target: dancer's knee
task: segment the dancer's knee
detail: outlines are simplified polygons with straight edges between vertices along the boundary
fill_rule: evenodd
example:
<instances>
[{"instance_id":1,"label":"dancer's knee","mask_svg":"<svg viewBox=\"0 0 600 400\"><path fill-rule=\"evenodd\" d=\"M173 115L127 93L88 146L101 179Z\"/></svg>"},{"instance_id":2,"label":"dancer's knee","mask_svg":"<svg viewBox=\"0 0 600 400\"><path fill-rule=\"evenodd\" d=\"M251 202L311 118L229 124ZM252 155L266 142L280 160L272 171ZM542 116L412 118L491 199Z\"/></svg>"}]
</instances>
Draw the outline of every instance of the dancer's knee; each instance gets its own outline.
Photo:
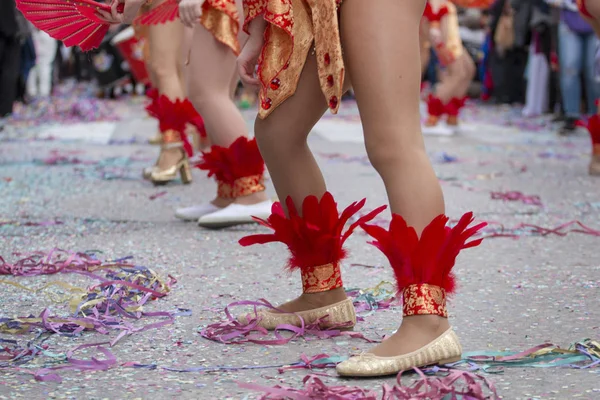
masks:
<instances>
[{"instance_id":1,"label":"dancer's knee","mask_svg":"<svg viewBox=\"0 0 600 400\"><path fill-rule=\"evenodd\" d=\"M414 160L414 157L422 155L425 151L421 140L417 140L413 138L401 139L397 139L397 132L391 132L387 135L380 135L379 137L387 136L394 139L387 140L377 139L372 140L366 139L365 142L368 158L373 166L381 175L383 171L388 171L393 170L398 172L405 165L410 165L411 160Z\"/></svg>"}]
</instances>

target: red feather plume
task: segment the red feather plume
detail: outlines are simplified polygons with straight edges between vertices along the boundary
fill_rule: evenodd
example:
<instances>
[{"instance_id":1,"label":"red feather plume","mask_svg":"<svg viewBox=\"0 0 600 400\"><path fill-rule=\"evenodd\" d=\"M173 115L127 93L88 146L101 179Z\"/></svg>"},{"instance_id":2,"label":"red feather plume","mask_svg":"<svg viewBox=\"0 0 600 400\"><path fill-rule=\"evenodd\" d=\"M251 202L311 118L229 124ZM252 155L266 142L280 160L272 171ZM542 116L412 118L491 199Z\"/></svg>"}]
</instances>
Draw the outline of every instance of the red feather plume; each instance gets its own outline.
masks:
<instances>
[{"instance_id":1,"label":"red feather plume","mask_svg":"<svg viewBox=\"0 0 600 400\"><path fill-rule=\"evenodd\" d=\"M445 113L446 109L444 105L441 100L437 97L431 94L430 94L427 99L426 104L427 102L428 111L429 115L438 117L443 115Z\"/></svg>"},{"instance_id":2,"label":"red feather plume","mask_svg":"<svg viewBox=\"0 0 600 400\"><path fill-rule=\"evenodd\" d=\"M466 97L460 98L456 98L456 97L451 99L448 103L445 108L446 113L451 116L457 116L462 108L464 107L467 99Z\"/></svg>"},{"instance_id":3,"label":"red feather plume","mask_svg":"<svg viewBox=\"0 0 600 400\"><path fill-rule=\"evenodd\" d=\"M588 120L587 127L588 131L589 131L592 142L592 144L600 144L600 115L596 114L595 115L594 115Z\"/></svg>"},{"instance_id":4,"label":"red feather plume","mask_svg":"<svg viewBox=\"0 0 600 400\"><path fill-rule=\"evenodd\" d=\"M423 231L420 240L414 228L408 226L406 222L401 216L394 213L388 230L378 226L362 224L362 228L375 239L372 244L382 251L389 261L394 271L399 291L413 284L428 284L443 287L449 295L455 291L455 277L452 271L457 257L461 250L478 246L484 239L478 239L466 242L473 236L487 225L485 222L469 227L474 220L473 213L469 212L463 215L457 224L451 228L446 226L449 218L444 215L437 216Z\"/></svg>"},{"instance_id":5,"label":"red feather plume","mask_svg":"<svg viewBox=\"0 0 600 400\"><path fill-rule=\"evenodd\" d=\"M187 123L194 125L198 132L200 136L204 138L207 137L207 133L205 127L203 119L189 100L190 99L185 99L183 105L186 115L186 119Z\"/></svg>"},{"instance_id":6,"label":"red feather plume","mask_svg":"<svg viewBox=\"0 0 600 400\"><path fill-rule=\"evenodd\" d=\"M180 133L184 148L189 157L193 155L193 148L186 136L185 131L185 127L188 121L188 113L184 101L178 99L173 101L163 94L157 99L157 117L159 121L159 128L162 133L168 130L174 130Z\"/></svg>"},{"instance_id":7,"label":"red feather plume","mask_svg":"<svg viewBox=\"0 0 600 400\"><path fill-rule=\"evenodd\" d=\"M84 52L99 47L109 28L110 24L99 15L97 11L102 10L110 13L110 6L90 0L77 0L73 1L57 0L16 0L17 7L27 19L37 28L47 33L52 37L63 42L68 47L78 45ZM119 4L119 12L123 12L123 4Z\"/></svg>"},{"instance_id":8,"label":"red feather plume","mask_svg":"<svg viewBox=\"0 0 600 400\"><path fill-rule=\"evenodd\" d=\"M168 0L155 8L137 17L133 22L134 25L155 25L162 24L173 21L179 18L179 0Z\"/></svg>"},{"instance_id":9,"label":"red feather plume","mask_svg":"<svg viewBox=\"0 0 600 400\"><path fill-rule=\"evenodd\" d=\"M148 115L154 118L158 119L160 114L159 105L160 105L158 100L159 98L159 94L157 89L150 89L146 94L150 101L145 107L146 112L147 111Z\"/></svg>"},{"instance_id":10,"label":"red feather plume","mask_svg":"<svg viewBox=\"0 0 600 400\"><path fill-rule=\"evenodd\" d=\"M291 254L288 263L288 268L291 270L314 267L339 262L347 255L343 246L345 242L357 227L372 220L387 207L382 206L359 218L344 232L345 226L349 219L357 213L364 207L366 199L351 204L340 215L335 200L330 193L326 192L319 202L316 196L309 196L304 199L302 207L302 215L299 214L291 198L287 197L286 201L289 217L286 216L282 205L278 202L273 204L271 216L266 220L255 218L260 224L273 230L273 234L265 234L251 235L243 238L238 242L243 246L280 242L286 244Z\"/></svg>"},{"instance_id":11,"label":"red feather plume","mask_svg":"<svg viewBox=\"0 0 600 400\"><path fill-rule=\"evenodd\" d=\"M155 8L137 17L133 22L134 25L155 25L162 24L173 21L179 18L179 0L168 0Z\"/></svg>"},{"instance_id":12,"label":"red feather plume","mask_svg":"<svg viewBox=\"0 0 600 400\"><path fill-rule=\"evenodd\" d=\"M209 152L203 152L202 160L195 166L202 170L208 171L208 177L214 176L217 181L232 185L239 178L265 174L265 166L257 144L255 139L250 140L242 135L227 148L219 146L213 145Z\"/></svg>"}]
</instances>

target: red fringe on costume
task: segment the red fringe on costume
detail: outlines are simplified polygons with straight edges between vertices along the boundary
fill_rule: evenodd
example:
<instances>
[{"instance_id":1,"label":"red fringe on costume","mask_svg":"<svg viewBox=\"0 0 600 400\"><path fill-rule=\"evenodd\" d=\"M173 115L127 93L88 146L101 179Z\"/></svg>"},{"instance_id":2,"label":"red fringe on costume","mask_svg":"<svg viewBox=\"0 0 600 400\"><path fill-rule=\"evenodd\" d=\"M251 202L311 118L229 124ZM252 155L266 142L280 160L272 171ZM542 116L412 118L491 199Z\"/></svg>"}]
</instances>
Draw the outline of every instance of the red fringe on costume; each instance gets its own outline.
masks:
<instances>
[{"instance_id":1,"label":"red fringe on costume","mask_svg":"<svg viewBox=\"0 0 600 400\"><path fill-rule=\"evenodd\" d=\"M302 206L302 215L299 214L291 198L286 199L289 217L286 216L282 205L278 202L273 204L271 216L266 220L256 218L257 222L268 228L273 230L273 234L263 234L251 235L243 238L238 242L243 246L280 242L286 244L291 254L288 263L288 270L304 269L329 264L337 265L346 255L343 245L356 228L362 224L369 222L387 207L382 206L359 218L344 231L347 222L365 206L366 199L351 204L340 215L334 197L327 191L319 201L316 196L309 196L304 199Z\"/></svg>"},{"instance_id":2,"label":"red fringe on costume","mask_svg":"<svg viewBox=\"0 0 600 400\"><path fill-rule=\"evenodd\" d=\"M376 240L372 244L381 250L388 259L394 271L399 291L412 285L424 284L437 286L444 289L449 294L454 292L456 285L454 275L452 271L456 258L461 250L478 246L483 240L478 239L466 242L488 224L482 223L469 227L474 220L472 212L463 215L457 225L451 228L446 226L449 218L442 214L436 218L423 230L420 239L414 228L408 226L406 222L401 216L394 213L388 230L376 225L361 224L362 228Z\"/></svg>"}]
</instances>

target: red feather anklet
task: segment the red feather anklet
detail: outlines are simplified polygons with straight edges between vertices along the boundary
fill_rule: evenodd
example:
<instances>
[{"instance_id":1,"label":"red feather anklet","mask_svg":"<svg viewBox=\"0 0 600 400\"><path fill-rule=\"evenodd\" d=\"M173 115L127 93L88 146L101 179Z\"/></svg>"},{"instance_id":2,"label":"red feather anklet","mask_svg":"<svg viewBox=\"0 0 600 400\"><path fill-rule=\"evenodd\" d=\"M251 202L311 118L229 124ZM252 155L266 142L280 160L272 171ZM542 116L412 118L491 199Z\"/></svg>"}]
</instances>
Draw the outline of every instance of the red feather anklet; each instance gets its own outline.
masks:
<instances>
[{"instance_id":1,"label":"red feather anklet","mask_svg":"<svg viewBox=\"0 0 600 400\"><path fill-rule=\"evenodd\" d=\"M264 177L265 165L259 150L255 139L250 140L246 137L240 137L227 148L219 146L213 145L209 152L203 152L203 157L201 162L196 165L199 169L208 171L208 177L215 177L218 184L217 195L222 198L234 198L241 197L265 190L264 181Z\"/></svg>"},{"instance_id":2,"label":"red feather anklet","mask_svg":"<svg viewBox=\"0 0 600 400\"><path fill-rule=\"evenodd\" d=\"M600 115L596 114L589 118L587 125L587 128L589 132L592 143L593 149L593 155L600 155Z\"/></svg>"},{"instance_id":3,"label":"red feather anklet","mask_svg":"<svg viewBox=\"0 0 600 400\"><path fill-rule=\"evenodd\" d=\"M375 239L371 244L380 249L390 262L395 275L398 287L398 292L403 294L403 316L420 315L438 315L444 317L448 316L446 308L446 296L453 293L455 289L455 278L452 271L456 258L461 250L477 246L481 243L482 238L466 242L487 224L482 223L469 227L474 219L472 213L466 213L453 228L447 227L448 217L441 215L435 218L423 231L419 238L414 228L408 226L405 220L400 216L394 213L388 230L378 226L362 224L362 228Z\"/></svg>"},{"instance_id":4,"label":"red feather anklet","mask_svg":"<svg viewBox=\"0 0 600 400\"><path fill-rule=\"evenodd\" d=\"M316 293L332 290L343 286L340 268L340 262L347 256L343 245L357 227L370 221L387 207L382 206L359 218L344 231L346 223L364 207L366 199L353 203L340 214L333 196L327 191L320 200L315 196L309 196L304 199L302 206L302 216L297 210L291 198L286 199L289 218L285 213L282 205L278 202L273 205L271 215L267 220L255 219L262 225L274 231L270 234L261 234L248 236L241 239L239 244L246 246L276 242L284 243L290 251L290 257L288 261L288 270L293 271L300 269L304 293Z\"/></svg>"},{"instance_id":5,"label":"red feather anklet","mask_svg":"<svg viewBox=\"0 0 600 400\"><path fill-rule=\"evenodd\" d=\"M188 114L189 110L185 105L187 101L178 99L173 101L164 95L161 95L156 102L155 110L157 119L159 120L159 128L163 137L163 144L172 144L180 142L187 155L191 157L193 154L193 148L185 133L185 129L186 125L189 121Z\"/></svg>"}]
</instances>

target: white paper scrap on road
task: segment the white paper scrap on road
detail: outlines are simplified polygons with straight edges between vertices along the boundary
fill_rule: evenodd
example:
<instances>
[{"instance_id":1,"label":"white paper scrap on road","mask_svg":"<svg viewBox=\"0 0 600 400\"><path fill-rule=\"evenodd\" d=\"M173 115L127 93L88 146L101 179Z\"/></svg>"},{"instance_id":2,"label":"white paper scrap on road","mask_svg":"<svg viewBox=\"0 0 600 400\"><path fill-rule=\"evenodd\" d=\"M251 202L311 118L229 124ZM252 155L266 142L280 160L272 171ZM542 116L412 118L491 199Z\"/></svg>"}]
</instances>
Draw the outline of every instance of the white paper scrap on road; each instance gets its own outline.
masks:
<instances>
[{"instance_id":1,"label":"white paper scrap on road","mask_svg":"<svg viewBox=\"0 0 600 400\"><path fill-rule=\"evenodd\" d=\"M317 123L313 130L313 132L325 139L332 142L364 143L364 139L362 127L360 123L347 122L341 119L331 118L323 119Z\"/></svg>"},{"instance_id":2,"label":"white paper scrap on road","mask_svg":"<svg viewBox=\"0 0 600 400\"><path fill-rule=\"evenodd\" d=\"M39 135L39 139L51 139L67 141L79 141L87 143L102 144L108 144L115 130L116 123L112 122L95 122L91 123L83 123L68 125L55 125L42 130Z\"/></svg>"}]
</instances>

